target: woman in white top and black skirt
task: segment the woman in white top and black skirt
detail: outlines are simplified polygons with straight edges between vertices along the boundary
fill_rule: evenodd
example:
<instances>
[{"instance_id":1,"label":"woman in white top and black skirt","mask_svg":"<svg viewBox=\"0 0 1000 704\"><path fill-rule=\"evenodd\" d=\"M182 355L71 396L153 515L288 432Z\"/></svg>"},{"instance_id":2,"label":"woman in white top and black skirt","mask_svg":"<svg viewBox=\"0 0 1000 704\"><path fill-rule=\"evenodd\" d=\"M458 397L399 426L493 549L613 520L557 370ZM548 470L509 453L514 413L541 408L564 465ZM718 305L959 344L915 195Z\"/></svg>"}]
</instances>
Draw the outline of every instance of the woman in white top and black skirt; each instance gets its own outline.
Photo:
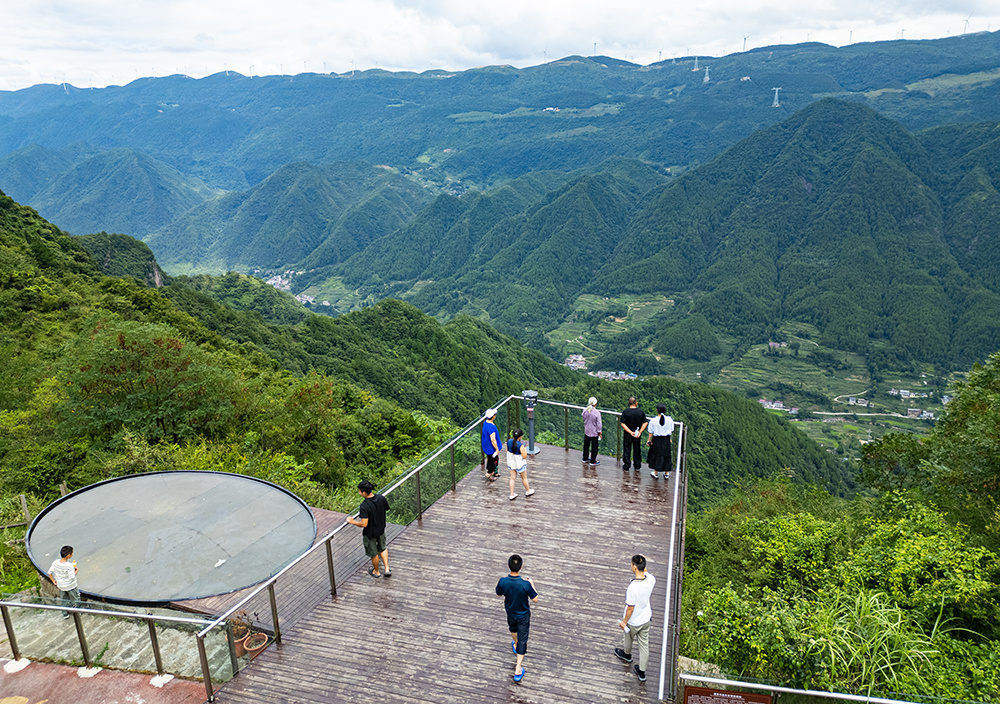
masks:
<instances>
[{"instance_id":1,"label":"woman in white top and black skirt","mask_svg":"<svg viewBox=\"0 0 1000 704\"><path fill-rule=\"evenodd\" d=\"M647 463L651 469L650 475L654 478L659 478L659 472L666 473L670 471L672 462L671 441L671 436L674 429L674 420L666 414L666 405L658 404L656 408L658 415L649 421L647 426L648 436L647 445L651 448L648 454Z\"/></svg>"}]
</instances>

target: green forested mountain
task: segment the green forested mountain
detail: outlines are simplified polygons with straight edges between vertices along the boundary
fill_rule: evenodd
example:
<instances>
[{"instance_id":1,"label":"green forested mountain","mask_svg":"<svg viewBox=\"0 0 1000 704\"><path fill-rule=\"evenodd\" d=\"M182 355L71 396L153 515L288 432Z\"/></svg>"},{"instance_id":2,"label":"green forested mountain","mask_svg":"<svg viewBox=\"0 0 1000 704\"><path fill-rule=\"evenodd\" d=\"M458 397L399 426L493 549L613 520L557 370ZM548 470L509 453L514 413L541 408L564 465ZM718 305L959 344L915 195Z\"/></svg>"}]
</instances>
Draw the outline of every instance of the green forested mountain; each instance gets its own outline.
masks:
<instances>
[{"instance_id":1,"label":"green forested mountain","mask_svg":"<svg viewBox=\"0 0 1000 704\"><path fill-rule=\"evenodd\" d=\"M60 222L64 228L76 234L104 231L125 232L136 237L142 237L162 227L217 193L202 182L146 155L124 148L106 150L95 153L79 145L56 153L32 145L5 157L0 166L0 183L12 182L25 197L25 201L50 220ZM36 163L40 164L37 171L29 167Z\"/></svg>"},{"instance_id":2,"label":"green forested mountain","mask_svg":"<svg viewBox=\"0 0 1000 704\"><path fill-rule=\"evenodd\" d=\"M279 169L257 186L245 192L227 193L194 208L175 221L146 238L165 267L174 272L244 270L258 268L274 270L293 265L314 268L338 263L384 234L396 230L431 198L426 189L387 168L358 163L342 163L323 167L295 162Z\"/></svg>"},{"instance_id":3,"label":"green forested mountain","mask_svg":"<svg viewBox=\"0 0 1000 704\"><path fill-rule=\"evenodd\" d=\"M88 251L103 274L113 277L129 277L137 279L146 285L158 288L169 282L170 278L163 273L149 247L142 242L126 235L101 233L81 236L75 239Z\"/></svg>"},{"instance_id":4,"label":"green forested mountain","mask_svg":"<svg viewBox=\"0 0 1000 704\"><path fill-rule=\"evenodd\" d=\"M383 471L433 437L431 417L464 425L502 397L531 387L570 401L595 392L609 404L623 404L625 388L581 378L472 317L460 316L444 325L407 304L391 300L335 319L308 314L302 319L282 303L288 296L236 273L218 279L181 277L156 290L139 282L141 242L130 250L116 236L70 237L7 197L0 198L0 354L0 418L6 442L0 451L5 487L45 493L65 479L71 484L88 481L128 462L181 462L261 463L277 471L284 458L303 464L298 475L310 492L324 483L340 487L348 473ZM680 418L688 418L705 439L692 464L706 497L741 476L768 476L788 465L798 468L800 478L816 481L838 492L850 489L851 480L839 462L747 400L713 389L662 381L639 390L649 404L668 397ZM390 445L369 446L385 422L399 428ZM106 269L125 272L126 278L103 276L84 243L100 256ZM364 414L377 414L377 426L360 428ZM733 450L740 445L759 448L759 453Z\"/></svg>"},{"instance_id":5,"label":"green forested mountain","mask_svg":"<svg viewBox=\"0 0 1000 704\"><path fill-rule=\"evenodd\" d=\"M724 352L716 337L721 334L741 345L762 342L786 321L807 322L822 331L822 345L865 354L875 346L887 353L961 369L1000 347L1000 277L996 220L998 136L995 123L939 128L915 135L864 106L830 99L818 102L779 124L756 133L703 166L665 182L653 169L625 168L624 162L577 178L522 207L521 212L451 234L463 211L503 198L503 190L438 202L423 219L377 242L337 272L347 285L374 292L399 292L429 313L447 315L462 311L488 318L503 330L542 347L541 334L559 325L579 295L661 294L682 301L638 333L619 339L617 353L633 354L629 366L654 364L647 350L680 358L709 358ZM677 337L695 332L706 344L690 351ZM398 252L420 268L395 265L385 252ZM435 257L445 257L449 268L434 267ZM696 315L694 328L683 320Z\"/></svg>"},{"instance_id":6,"label":"green forested mountain","mask_svg":"<svg viewBox=\"0 0 1000 704\"><path fill-rule=\"evenodd\" d=\"M42 149L61 154L86 142L94 159L105 151L130 150L216 189L244 193L287 165L302 162L320 165L361 160L412 173L449 191L488 187L539 170L569 171L616 157L636 158L675 172L706 161L754 131L781 121L822 97L834 96L866 105L914 130L955 122L995 119L1000 34L974 33L940 40L880 42L838 48L815 43L766 47L721 57L691 57L642 66L608 57L572 57L522 69L499 65L456 72L392 73L376 70L337 75L246 77L232 72L195 80L180 76L140 79L125 86L91 90L51 84L0 94L0 160L23 149ZM117 198L109 165L98 161L75 173L78 159L59 169L53 160L36 168L0 168L0 187L76 232L119 231L140 237L166 224L156 212L128 212L131 205ZM92 204L87 221L61 209L59 198ZM65 179L44 203L32 199L57 178ZM158 195L166 204L185 200L187 185L178 184L179 193ZM779 107L772 107L772 86L782 86Z\"/></svg>"}]
</instances>

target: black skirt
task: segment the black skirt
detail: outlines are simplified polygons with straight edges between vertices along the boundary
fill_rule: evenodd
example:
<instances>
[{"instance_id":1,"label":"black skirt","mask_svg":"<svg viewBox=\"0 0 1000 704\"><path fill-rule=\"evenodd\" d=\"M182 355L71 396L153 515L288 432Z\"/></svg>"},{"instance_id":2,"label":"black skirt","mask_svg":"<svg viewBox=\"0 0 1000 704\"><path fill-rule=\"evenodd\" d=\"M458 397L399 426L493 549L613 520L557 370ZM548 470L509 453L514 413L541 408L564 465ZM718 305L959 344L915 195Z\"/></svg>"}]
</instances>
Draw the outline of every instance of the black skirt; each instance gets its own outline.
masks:
<instances>
[{"instance_id":1,"label":"black skirt","mask_svg":"<svg viewBox=\"0 0 1000 704\"><path fill-rule=\"evenodd\" d=\"M652 471L661 472L666 472L672 470L671 435L652 436L652 444L647 457L647 463Z\"/></svg>"}]
</instances>

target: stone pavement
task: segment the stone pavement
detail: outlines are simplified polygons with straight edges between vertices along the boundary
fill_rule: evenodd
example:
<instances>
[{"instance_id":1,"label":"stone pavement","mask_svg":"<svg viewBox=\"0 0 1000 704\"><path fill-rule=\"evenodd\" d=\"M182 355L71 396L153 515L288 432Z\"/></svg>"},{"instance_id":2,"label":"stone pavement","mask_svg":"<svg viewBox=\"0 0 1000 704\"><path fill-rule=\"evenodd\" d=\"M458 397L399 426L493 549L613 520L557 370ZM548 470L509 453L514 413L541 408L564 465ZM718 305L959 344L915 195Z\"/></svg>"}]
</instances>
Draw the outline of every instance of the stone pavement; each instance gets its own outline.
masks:
<instances>
[{"instance_id":1,"label":"stone pavement","mask_svg":"<svg viewBox=\"0 0 1000 704\"><path fill-rule=\"evenodd\" d=\"M146 675L109 670L91 670L47 663L7 660L0 657L0 701L4 704L132 704L200 704L206 700L205 688L201 682L166 677L156 678Z\"/></svg>"}]
</instances>

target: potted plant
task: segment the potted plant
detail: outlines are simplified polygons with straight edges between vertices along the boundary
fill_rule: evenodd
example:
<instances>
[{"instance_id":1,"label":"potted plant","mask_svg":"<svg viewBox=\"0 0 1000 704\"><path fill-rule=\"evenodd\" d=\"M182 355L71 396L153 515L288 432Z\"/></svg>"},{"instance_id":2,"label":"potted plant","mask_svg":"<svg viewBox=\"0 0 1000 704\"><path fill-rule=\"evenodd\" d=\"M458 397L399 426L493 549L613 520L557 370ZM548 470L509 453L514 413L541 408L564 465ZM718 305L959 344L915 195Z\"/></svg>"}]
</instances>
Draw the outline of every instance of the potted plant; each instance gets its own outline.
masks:
<instances>
[{"instance_id":1,"label":"potted plant","mask_svg":"<svg viewBox=\"0 0 1000 704\"><path fill-rule=\"evenodd\" d=\"M252 622L245 610L236 611L230 621L231 630L236 656L241 657L247 653L244 644L246 638L250 635Z\"/></svg>"},{"instance_id":2,"label":"potted plant","mask_svg":"<svg viewBox=\"0 0 1000 704\"><path fill-rule=\"evenodd\" d=\"M260 622L256 611L250 623L250 630L243 643L245 650L250 657L254 658L267 647L269 640L268 635L262 631L253 629L253 622Z\"/></svg>"}]
</instances>

